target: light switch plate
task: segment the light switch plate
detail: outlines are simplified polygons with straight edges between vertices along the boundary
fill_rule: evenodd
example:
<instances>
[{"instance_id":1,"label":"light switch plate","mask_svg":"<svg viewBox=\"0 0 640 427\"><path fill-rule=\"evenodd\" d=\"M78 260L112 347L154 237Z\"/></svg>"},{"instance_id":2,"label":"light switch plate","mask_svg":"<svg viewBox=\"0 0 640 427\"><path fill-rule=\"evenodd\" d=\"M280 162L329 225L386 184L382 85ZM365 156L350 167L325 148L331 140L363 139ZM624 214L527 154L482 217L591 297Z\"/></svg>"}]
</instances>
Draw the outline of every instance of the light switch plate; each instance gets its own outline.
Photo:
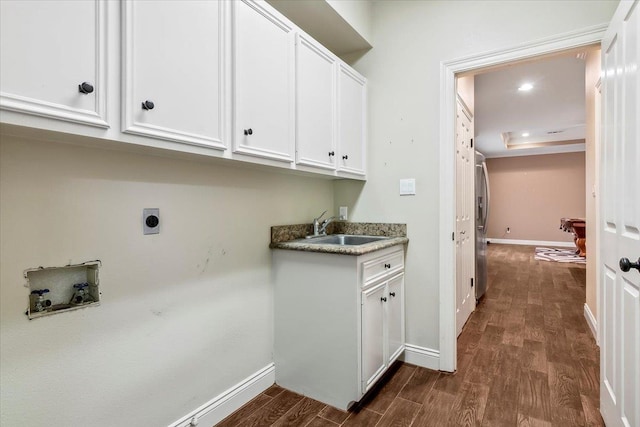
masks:
<instances>
[{"instance_id":1,"label":"light switch plate","mask_svg":"<svg viewBox=\"0 0 640 427\"><path fill-rule=\"evenodd\" d=\"M159 234L160 228L159 208L144 208L143 211L143 235L152 234Z\"/></svg>"},{"instance_id":2,"label":"light switch plate","mask_svg":"<svg viewBox=\"0 0 640 427\"><path fill-rule=\"evenodd\" d=\"M341 206L339 209L339 216L340 220L345 220L345 222L348 218L348 207L345 206Z\"/></svg>"},{"instance_id":3,"label":"light switch plate","mask_svg":"<svg viewBox=\"0 0 640 427\"><path fill-rule=\"evenodd\" d=\"M412 179L400 179L400 195L415 195L416 193L416 184L415 179L411 178Z\"/></svg>"}]
</instances>

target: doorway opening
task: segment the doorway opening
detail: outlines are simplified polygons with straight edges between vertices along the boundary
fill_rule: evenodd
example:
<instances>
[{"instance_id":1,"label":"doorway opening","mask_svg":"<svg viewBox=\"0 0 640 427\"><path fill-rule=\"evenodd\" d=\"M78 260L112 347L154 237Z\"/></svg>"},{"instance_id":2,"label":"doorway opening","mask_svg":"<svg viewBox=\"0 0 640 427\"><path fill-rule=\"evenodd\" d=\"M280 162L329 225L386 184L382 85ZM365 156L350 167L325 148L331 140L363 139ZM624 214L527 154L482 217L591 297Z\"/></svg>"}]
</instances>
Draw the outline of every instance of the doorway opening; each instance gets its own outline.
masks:
<instances>
[{"instance_id":1,"label":"doorway opening","mask_svg":"<svg viewBox=\"0 0 640 427\"><path fill-rule=\"evenodd\" d=\"M440 310L440 370L452 372L456 370L457 351L456 316L456 246L451 244L449 239L455 240L455 232L451 235L451 230L455 230L456 200L456 175L454 142L456 133L456 77L466 74L485 72L491 69L523 61L534 61L543 56L565 54L573 50L578 51L600 43L606 27L598 26L510 49L448 62L441 64L441 152L440 203L441 208L440 223L440 295L441 299Z\"/></svg>"}]
</instances>

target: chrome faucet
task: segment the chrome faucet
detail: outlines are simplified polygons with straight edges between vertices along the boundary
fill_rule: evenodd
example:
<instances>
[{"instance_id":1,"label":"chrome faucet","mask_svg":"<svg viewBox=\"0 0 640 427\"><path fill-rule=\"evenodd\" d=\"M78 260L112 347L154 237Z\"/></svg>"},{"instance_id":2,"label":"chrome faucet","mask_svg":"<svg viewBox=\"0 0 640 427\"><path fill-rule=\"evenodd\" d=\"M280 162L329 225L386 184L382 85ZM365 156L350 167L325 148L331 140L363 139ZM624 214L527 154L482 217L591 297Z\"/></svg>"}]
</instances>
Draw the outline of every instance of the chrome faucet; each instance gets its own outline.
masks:
<instances>
[{"instance_id":1,"label":"chrome faucet","mask_svg":"<svg viewBox=\"0 0 640 427\"><path fill-rule=\"evenodd\" d=\"M321 218L327 213L326 209L321 215L313 219L313 235L306 237L308 238L313 237L322 236L326 235L326 229L329 224L335 219L335 216L329 217L331 218L326 219L320 223Z\"/></svg>"}]
</instances>

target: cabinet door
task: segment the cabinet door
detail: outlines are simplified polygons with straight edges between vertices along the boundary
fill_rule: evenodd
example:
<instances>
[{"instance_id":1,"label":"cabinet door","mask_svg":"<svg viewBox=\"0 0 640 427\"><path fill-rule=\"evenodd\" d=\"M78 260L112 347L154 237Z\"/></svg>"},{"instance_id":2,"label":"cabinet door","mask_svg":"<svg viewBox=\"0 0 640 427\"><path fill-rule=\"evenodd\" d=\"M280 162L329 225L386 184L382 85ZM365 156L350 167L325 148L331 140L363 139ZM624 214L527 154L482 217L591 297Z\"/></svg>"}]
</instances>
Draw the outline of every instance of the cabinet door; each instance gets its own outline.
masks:
<instances>
[{"instance_id":1,"label":"cabinet door","mask_svg":"<svg viewBox=\"0 0 640 427\"><path fill-rule=\"evenodd\" d=\"M304 35L298 35L296 46L296 163L328 169L335 169L336 91L336 59L316 42Z\"/></svg>"},{"instance_id":2,"label":"cabinet door","mask_svg":"<svg viewBox=\"0 0 640 427\"><path fill-rule=\"evenodd\" d=\"M99 1L27 1L1 0L0 5L0 108L30 114L107 128L106 110L106 3ZM79 88L84 83L83 89L84 93Z\"/></svg>"},{"instance_id":3,"label":"cabinet door","mask_svg":"<svg viewBox=\"0 0 640 427\"><path fill-rule=\"evenodd\" d=\"M404 317L404 274L401 274L388 281L388 302L386 306L387 310L388 346L388 365L397 359L404 349L405 344Z\"/></svg>"},{"instance_id":4,"label":"cabinet door","mask_svg":"<svg viewBox=\"0 0 640 427\"><path fill-rule=\"evenodd\" d=\"M128 1L124 2L124 74L124 132L222 149L226 148L223 139L224 107L223 101L224 83L222 67L224 63L223 24L225 2L178 1L169 0L160 2L138 1Z\"/></svg>"},{"instance_id":5,"label":"cabinet door","mask_svg":"<svg viewBox=\"0 0 640 427\"><path fill-rule=\"evenodd\" d=\"M362 296L362 380L362 393L366 392L375 382L385 370L386 364L384 352L384 308L386 296L385 291L386 283L383 283L370 289L363 291Z\"/></svg>"},{"instance_id":6,"label":"cabinet door","mask_svg":"<svg viewBox=\"0 0 640 427\"><path fill-rule=\"evenodd\" d=\"M268 6L248 0L234 1L235 107L234 152L284 161L292 162L294 150L294 56L295 44L293 25Z\"/></svg>"},{"instance_id":7,"label":"cabinet door","mask_svg":"<svg viewBox=\"0 0 640 427\"><path fill-rule=\"evenodd\" d=\"M366 80L344 64L340 64L338 82L338 133L339 149L338 170L361 175L365 175L365 151L366 129Z\"/></svg>"}]
</instances>

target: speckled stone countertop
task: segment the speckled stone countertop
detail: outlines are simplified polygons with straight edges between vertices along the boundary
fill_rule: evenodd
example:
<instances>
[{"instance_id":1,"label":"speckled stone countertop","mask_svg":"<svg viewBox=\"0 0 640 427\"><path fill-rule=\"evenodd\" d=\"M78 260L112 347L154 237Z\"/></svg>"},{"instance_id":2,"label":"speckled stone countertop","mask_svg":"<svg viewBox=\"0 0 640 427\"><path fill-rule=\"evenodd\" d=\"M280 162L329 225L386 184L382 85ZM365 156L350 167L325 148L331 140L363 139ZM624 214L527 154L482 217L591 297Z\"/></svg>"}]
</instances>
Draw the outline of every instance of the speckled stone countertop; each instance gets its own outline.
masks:
<instances>
[{"instance_id":1,"label":"speckled stone countertop","mask_svg":"<svg viewBox=\"0 0 640 427\"><path fill-rule=\"evenodd\" d=\"M312 244L304 237L313 233L313 224L300 224L271 227L271 240L270 249L281 249L351 255L360 255L401 244L406 244L409 240L406 236L406 224L370 223L357 223L337 221L330 224L327 229L328 235L335 234L342 234L376 236L386 236L390 238L360 245L348 246L333 244Z\"/></svg>"}]
</instances>

